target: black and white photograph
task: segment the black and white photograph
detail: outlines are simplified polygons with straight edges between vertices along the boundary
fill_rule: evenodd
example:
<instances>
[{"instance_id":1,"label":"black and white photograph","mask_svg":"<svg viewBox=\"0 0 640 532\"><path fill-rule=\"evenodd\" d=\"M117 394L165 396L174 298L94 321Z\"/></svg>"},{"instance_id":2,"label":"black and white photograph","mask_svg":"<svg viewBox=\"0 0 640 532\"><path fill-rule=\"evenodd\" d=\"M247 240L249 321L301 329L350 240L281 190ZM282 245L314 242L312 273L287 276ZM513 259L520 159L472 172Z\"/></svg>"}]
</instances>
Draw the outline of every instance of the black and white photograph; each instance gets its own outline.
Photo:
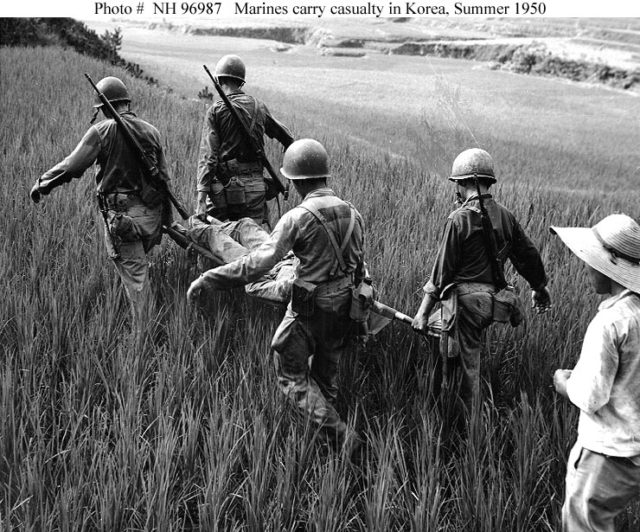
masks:
<instances>
[{"instance_id":1,"label":"black and white photograph","mask_svg":"<svg viewBox=\"0 0 640 532\"><path fill-rule=\"evenodd\" d=\"M620 2L522 1L276 0L252 1L26 0L0 6L0 297L0 529L26 531L633 532L640 528L640 7Z\"/></svg>"}]
</instances>

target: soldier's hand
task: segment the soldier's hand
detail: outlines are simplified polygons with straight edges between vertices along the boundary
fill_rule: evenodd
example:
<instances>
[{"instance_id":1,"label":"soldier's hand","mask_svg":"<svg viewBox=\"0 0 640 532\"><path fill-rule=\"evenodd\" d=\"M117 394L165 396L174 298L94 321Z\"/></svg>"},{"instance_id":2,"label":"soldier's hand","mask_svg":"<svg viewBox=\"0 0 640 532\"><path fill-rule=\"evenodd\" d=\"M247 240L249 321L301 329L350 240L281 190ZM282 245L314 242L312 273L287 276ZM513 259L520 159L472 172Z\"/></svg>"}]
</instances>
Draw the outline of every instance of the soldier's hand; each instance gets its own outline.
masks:
<instances>
[{"instance_id":1,"label":"soldier's hand","mask_svg":"<svg viewBox=\"0 0 640 532\"><path fill-rule=\"evenodd\" d=\"M192 282L188 290L187 295L187 300L190 305L196 305L198 302L204 290L204 286L202 280L202 276Z\"/></svg>"},{"instance_id":2,"label":"soldier's hand","mask_svg":"<svg viewBox=\"0 0 640 532\"><path fill-rule=\"evenodd\" d=\"M425 332L427 328L427 323L428 321L426 316L422 312L418 312L415 316L411 325L414 331L421 333Z\"/></svg>"},{"instance_id":3,"label":"soldier's hand","mask_svg":"<svg viewBox=\"0 0 640 532\"><path fill-rule=\"evenodd\" d=\"M208 195L206 192L199 191L197 198L197 205L195 214L203 221L206 221L207 207L206 202Z\"/></svg>"},{"instance_id":4,"label":"soldier's hand","mask_svg":"<svg viewBox=\"0 0 640 532\"><path fill-rule=\"evenodd\" d=\"M30 192L30 196L33 202L37 204L40 201L41 197L41 192L40 192L38 183L36 183L32 188Z\"/></svg>"},{"instance_id":5,"label":"soldier's hand","mask_svg":"<svg viewBox=\"0 0 640 532\"><path fill-rule=\"evenodd\" d=\"M411 325L414 331L425 335L428 330L428 324L429 316L436 303L436 298L428 292L424 297L417 312L414 317Z\"/></svg>"},{"instance_id":6,"label":"soldier's hand","mask_svg":"<svg viewBox=\"0 0 640 532\"><path fill-rule=\"evenodd\" d=\"M557 393L566 397L567 393L566 389L567 381L571 375L572 371L565 369L559 369L554 372L553 381L554 387Z\"/></svg>"},{"instance_id":7,"label":"soldier's hand","mask_svg":"<svg viewBox=\"0 0 640 532\"><path fill-rule=\"evenodd\" d=\"M542 314L546 312L551 309L551 300L550 295L547 289L544 287L538 290L532 290L531 296L532 300L532 307L537 314Z\"/></svg>"}]
</instances>

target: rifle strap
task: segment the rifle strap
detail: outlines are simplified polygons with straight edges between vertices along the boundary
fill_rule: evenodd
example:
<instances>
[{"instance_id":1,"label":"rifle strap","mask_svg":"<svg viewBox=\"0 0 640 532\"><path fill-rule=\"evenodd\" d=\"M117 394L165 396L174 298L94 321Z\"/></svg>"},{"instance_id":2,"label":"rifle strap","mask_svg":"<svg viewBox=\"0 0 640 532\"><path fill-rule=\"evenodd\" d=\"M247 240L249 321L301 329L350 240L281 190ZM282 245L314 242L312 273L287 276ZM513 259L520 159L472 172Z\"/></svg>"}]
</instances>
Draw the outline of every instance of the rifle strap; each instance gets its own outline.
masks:
<instances>
[{"instance_id":1,"label":"rifle strap","mask_svg":"<svg viewBox=\"0 0 640 532\"><path fill-rule=\"evenodd\" d=\"M340 250L342 255L348 244L351 238L355 224L355 208L351 204L347 202L350 208L350 219L348 228L343 240Z\"/></svg>"},{"instance_id":2,"label":"rifle strap","mask_svg":"<svg viewBox=\"0 0 640 532\"><path fill-rule=\"evenodd\" d=\"M341 270L346 274L348 274L347 266L343 254L351 238L355 224L355 208L349 203L348 203L350 210L350 219L348 228L344 236L341 247L339 246L335 236L331 230L326 219L319 210L310 205L300 205L300 207L308 211L315 217L325 230L327 234L332 247L333 248Z\"/></svg>"},{"instance_id":3,"label":"rifle strap","mask_svg":"<svg viewBox=\"0 0 640 532\"><path fill-rule=\"evenodd\" d=\"M460 206L460 208L467 206L468 203L472 201L477 200L479 201L480 197L483 200L492 198L492 194L483 194L480 196L478 194L473 194L473 195L466 199Z\"/></svg>"},{"instance_id":4,"label":"rifle strap","mask_svg":"<svg viewBox=\"0 0 640 532\"><path fill-rule=\"evenodd\" d=\"M484 205L483 200L492 198L491 194L481 194L478 190L478 193L469 197L463 204L464 207L469 201L477 200L479 204L483 237L486 252L488 256L494 282L498 289L502 288L504 273L499 271L497 262L501 262L501 252L493 249L491 243L493 238L495 240L494 228L488 213ZM506 247L501 251L506 251ZM477 186L477 177L476 184Z\"/></svg>"}]
</instances>

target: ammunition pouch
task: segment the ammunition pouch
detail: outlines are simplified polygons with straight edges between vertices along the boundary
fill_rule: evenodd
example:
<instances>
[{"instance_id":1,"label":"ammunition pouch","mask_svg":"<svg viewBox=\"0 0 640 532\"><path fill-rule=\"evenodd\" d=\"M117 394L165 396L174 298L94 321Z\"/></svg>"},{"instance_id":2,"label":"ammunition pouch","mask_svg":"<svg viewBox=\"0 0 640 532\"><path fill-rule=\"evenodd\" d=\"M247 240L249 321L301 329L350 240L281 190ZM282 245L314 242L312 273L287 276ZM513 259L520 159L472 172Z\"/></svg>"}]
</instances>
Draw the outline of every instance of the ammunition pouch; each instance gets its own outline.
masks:
<instances>
[{"instance_id":1,"label":"ammunition pouch","mask_svg":"<svg viewBox=\"0 0 640 532\"><path fill-rule=\"evenodd\" d=\"M224 192L227 205L235 209L242 209L246 204L246 196L244 183L236 176L232 176L224 186Z\"/></svg>"},{"instance_id":2,"label":"ammunition pouch","mask_svg":"<svg viewBox=\"0 0 640 532\"><path fill-rule=\"evenodd\" d=\"M112 235L122 242L133 242L140 239L139 233L131 217L121 213L115 213L111 218L109 224L109 229Z\"/></svg>"},{"instance_id":3,"label":"ammunition pouch","mask_svg":"<svg viewBox=\"0 0 640 532\"><path fill-rule=\"evenodd\" d=\"M258 173L262 173L263 167L258 161L240 161L236 159L230 159L230 160L219 162L216 167L216 177L222 184L226 186L227 182L234 176L250 175Z\"/></svg>"},{"instance_id":4,"label":"ammunition pouch","mask_svg":"<svg viewBox=\"0 0 640 532\"><path fill-rule=\"evenodd\" d=\"M292 283L291 298L291 307L292 311L301 316L306 317L311 316L315 311L315 304L316 294L318 286L314 284L296 278Z\"/></svg>"},{"instance_id":5,"label":"ammunition pouch","mask_svg":"<svg viewBox=\"0 0 640 532\"><path fill-rule=\"evenodd\" d=\"M510 323L514 328L524 321L524 311L522 303L512 286L508 286L493 295L493 322Z\"/></svg>"},{"instance_id":6,"label":"ammunition pouch","mask_svg":"<svg viewBox=\"0 0 640 532\"><path fill-rule=\"evenodd\" d=\"M370 311L374 298L374 290L372 284L368 281L363 280L360 284L352 289L352 296L349 316L352 321L359 323L368 322Z\"/></svg>"},{"instance_id":7,"label":"ammunition pouch","mask_svg":"<svg viewBox=\"0 0 640 532\"><path fill-rule=\"evenodd\" d=\"M224 203L228 210L227 215L230 219L235 220L247 216L254 217L256 214L247 214L256 209L256 198L259 197L260 205L264 203L264 191L257 191L253 182L255 178L262 175L262 165L255 161L240 161L236 159L233 159L218 163L216 170L216 177L218 181L222 186L222 193L224 196ZM251 180L251 185L247 185Z\"/></svg>"}]
</instances>

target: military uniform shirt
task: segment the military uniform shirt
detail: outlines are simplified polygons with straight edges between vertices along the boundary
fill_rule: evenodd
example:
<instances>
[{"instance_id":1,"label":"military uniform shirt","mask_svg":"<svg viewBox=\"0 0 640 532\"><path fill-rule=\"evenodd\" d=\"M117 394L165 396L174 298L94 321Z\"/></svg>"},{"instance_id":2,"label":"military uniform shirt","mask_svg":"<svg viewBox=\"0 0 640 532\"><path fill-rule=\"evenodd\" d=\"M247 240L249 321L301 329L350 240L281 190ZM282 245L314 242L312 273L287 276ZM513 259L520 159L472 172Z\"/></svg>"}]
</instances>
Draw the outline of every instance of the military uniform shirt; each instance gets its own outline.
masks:
<instances>
[{"instance_id":1,"label":"military uniform shirt","mask_svg":"<svg viewBox=\"0 0 640 532\"><path fill-rule=\"evenodd\" d=\"M99 168L96 178L98 192L106 194L117 191L129 192L140 191L142 187L142 167L138 156L129 145L114 119L106 119L91 127L71 154L43 175L39 181L39 189L45 194L60 185L68 182L74 178L79 178L97 160ZM147 155L157 167L161 178L167 182L169 179L159 133L154 126L138 118L131 112L124 112L120 116L131 132L141 145Z\"/></svg>"},{"instance_id":2,"label":"military uniform shirt","mask_svg":"<svg viewBox=\"0 0 640 532\"><path fill-rule=\"evenodd\" d=\"M212 180L216 179L216 170L219 162L235 159L241 162L256 162L257 158L255 152L247 141L244 133L238 125L222 99L215 102L208 110L204 121L199 154L197 192L209 192ZM293 141L293 137L286 127L272 117L265 104L238 89L227 95L258 147L263 151L264 145L264 134L279 141L286 149Z\"/></svg>"},{"instance_id":3,"label":"military uniform shirt","mask_svg":"<svg viewBox=\"0 0 640 532\"><path fill-rule=\"evenodd\" d=\"M485 244L478 200L472 197L462 206L449 215L430 279L424 288L425 292L432 294L438 298L444 288L451 283L472 282L494 284L492 270ZM503 255L511 260L517 272L525 278L533 289L540 289L546 285L547 280L540 255L511 212L493 200L490 195L486 194L481 197L492 223L495 235L498 252L504 249Z\"/></svg>"},{"instance_id":4,"label":"military uniform shirt","mask_svg":"<svg viewBox=\"0 0 640 532\"><path fill-rule=\"evenodd\" d=\"M324 228L312 213L301 207L311 203L325 218L339 245L348 228L351 215L351 207L345 202L336 197L330 188L322 188L309 193L300 205L284 214L272 232L268 241L247 255L236 261L205 272L202 277L207 286L214 289L223 289L243 285L256 280L272 268L285 256L288 251L292 250L300 262L296 270L296 277L307 282L318 284L332 280L332 274L335 279L351 274L363 257L363 221L361 215L355 210L356 218L350 241L343 255L348 273L340 271L338 260Z\"/></svg>"}]
</instances>

